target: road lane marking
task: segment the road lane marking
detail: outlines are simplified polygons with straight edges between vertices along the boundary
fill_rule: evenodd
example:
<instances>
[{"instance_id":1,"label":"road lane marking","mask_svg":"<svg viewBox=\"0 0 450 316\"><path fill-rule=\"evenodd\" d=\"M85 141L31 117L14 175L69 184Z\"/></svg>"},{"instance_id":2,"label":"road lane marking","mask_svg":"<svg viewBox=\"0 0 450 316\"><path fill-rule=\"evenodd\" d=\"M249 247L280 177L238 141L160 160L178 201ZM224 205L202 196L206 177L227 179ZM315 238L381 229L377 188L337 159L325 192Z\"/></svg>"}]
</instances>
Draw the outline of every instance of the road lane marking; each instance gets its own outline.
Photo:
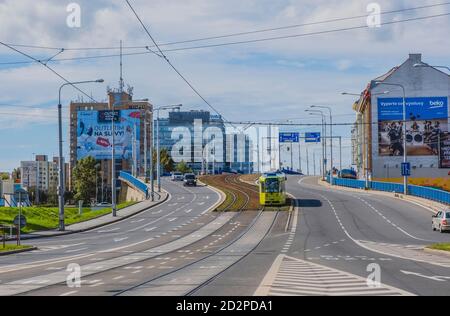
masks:
<instances>
[{"instance_id":1,"label":"road lane marking","mask_svg":"<svg viewBox=\"0 0 450 316\"><path fill-rule=\"evenodd\" d=\"M130 237L123 237L121 238L114 238L113 240L115 243L123 241L128 239Z\"/></svg>"},{"instance_id":2,"label":"road lane marking","mask_svg":"<svg viewBox=\"0 0 450 316\"><path fill-rule=\"evenodd\" d=\"M70 250L65 251L65 253L72 253L81 251L89 249L88 247L83 247L85 248L82 248Z\"/></svg>"},{"instance_id":3,"label":"road lane marking","mask_svg":"<svg viewBox=\"0 0 450 316\"><path fill-rule=\"evenodd\" d=\"M107 233L116 231L120 230L120 227L115 228L106 230L101 230L97 232L99 233Z\"/></svg>"},{"instance_id":4,"label":"road lane marking","mask_svg":"<svg viewBox=\"0 0 450 316\"><path fill-rule=\"evenodd\" d=\"M60 296L70 296L70 295L78 293L78 291L69 291L71 292L67 292L59 295Z\"/></svg>"}]
</instances>

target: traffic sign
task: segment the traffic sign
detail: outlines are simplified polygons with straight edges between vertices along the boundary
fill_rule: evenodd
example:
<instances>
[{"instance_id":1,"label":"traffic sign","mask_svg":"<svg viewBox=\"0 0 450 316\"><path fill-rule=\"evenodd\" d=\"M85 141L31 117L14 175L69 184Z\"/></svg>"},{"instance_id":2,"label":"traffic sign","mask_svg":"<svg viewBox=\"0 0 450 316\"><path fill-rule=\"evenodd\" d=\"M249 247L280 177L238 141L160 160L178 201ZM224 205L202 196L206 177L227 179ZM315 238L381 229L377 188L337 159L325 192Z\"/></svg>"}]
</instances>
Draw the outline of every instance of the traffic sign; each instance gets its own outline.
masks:
<instances>
[{"instance_id":1,"label":"traffic sign","mask_svg":"<svg viewBox=\"0 0 450 316\"><path fill-rule=\"evenodd\" d=\"M321 141L321 133L317 132L315 133L305 133L305 142L308 143L320 143Z\"/></svg>"},{"instance_id":2,"label":"traffic sign","mask_svg":"<svg viewBox=\"0 0 450 316\"><path fill-rule=\"evenodd\" d=\"M295 133L290 132L286 133L280 133L279 136L279 142L282 143L298 143L300 138L300 134L299 133Z\"/></svg>"},{"instance_id":3,"label":"traffic sign","mask_svg":"<svg viewBox=\"0 0 450 316\"><path fill-rule=\"evenodd\" d=\"M403 176L411 176L411 163L407 162L408 163L402 163L401 167L402 175Z\"/></svg>"},{"instance_id":4,"label":"traffic sign","mask_svg":"<svg viewBox=\"0 0 450 316\"><path fill-rule=\"evenodd\" d=\"M17 226L20 224L20 228L22 228L26 226L27 225L27 221L25 216L23 215L17 215L14 219L13 223L16 227Z\"/></svg>"}]
</instances>

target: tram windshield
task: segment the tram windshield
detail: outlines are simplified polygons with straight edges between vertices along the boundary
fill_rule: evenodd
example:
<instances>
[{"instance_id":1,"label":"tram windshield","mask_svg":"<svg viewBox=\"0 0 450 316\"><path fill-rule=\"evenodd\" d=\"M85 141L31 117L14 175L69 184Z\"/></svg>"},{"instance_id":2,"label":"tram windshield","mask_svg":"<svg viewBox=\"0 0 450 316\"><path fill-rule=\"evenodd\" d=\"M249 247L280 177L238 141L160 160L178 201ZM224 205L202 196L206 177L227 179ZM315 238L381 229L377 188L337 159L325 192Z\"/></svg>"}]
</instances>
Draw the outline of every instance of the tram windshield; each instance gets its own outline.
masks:
<instances>
[{"instance_id":1,"label":"tram windshield","mask_svg":"<svg viewBox=\"0 0 450 316\"><path fill-rule=\"evenodd\" d=\"M266 179L265 184L265 192L268 193L279 193L280 191L280 183L278 179Z\"/></svg>"}]
</instances>

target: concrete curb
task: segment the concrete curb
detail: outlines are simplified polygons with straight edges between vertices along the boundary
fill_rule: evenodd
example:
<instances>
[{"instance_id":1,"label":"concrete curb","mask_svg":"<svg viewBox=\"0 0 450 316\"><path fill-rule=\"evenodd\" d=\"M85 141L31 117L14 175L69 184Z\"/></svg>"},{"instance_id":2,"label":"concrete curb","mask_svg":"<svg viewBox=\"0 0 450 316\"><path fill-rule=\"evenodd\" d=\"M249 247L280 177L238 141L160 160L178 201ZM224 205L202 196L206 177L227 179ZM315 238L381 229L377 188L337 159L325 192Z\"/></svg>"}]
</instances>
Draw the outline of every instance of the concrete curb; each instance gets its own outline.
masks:
<instances>
[{"instance_id":1,"label":"concrete curb","mask_svg":"<svg viewBox=\"0 0 450 316\"><path fill-rule=\"evenodd\" d=\"M446 251L433 249L425 247L424 250L425 252L438 255L443 255L449 257L450 257L450 251Z\"/></svg>"},{"instance_id":2,"label":"concrete curb","mask_svg":"<svg viewBox=\"0 0 450 316\"><path fill-rule=\"evenodd\" d=\"M36 247L30 247L30 248L15 250L10 251L6 252L0 252L0 256L5 256L10 255L17 254L25 252L29 252L31 251L38 250L38 248Z\"/></svg>"},{"instance_id":3,"label":"concrete curb","mask_svg":"<svg viewBox=\"0 0 450 316\"><path fill-rule=\"evenodd\" d=\"M136 213L129 214L125 216L111 220L111 221L92 226L84 229L80 229L71 231L60 232L56 232L53 234L42 235L24 236L21 237L21 240L26 240L39 239L51 237L64 236L73 234L78 233L85 232L106 226L119 222L139 214L147 210L155 207L167 201L170 195L166 193L164 198L147 208L144 208L135 212ZM110 215L107 214L97 218L95 219Z\"/></svg>"},{"instance_id":4,"label":"concrete curb","mask_svg":"<svg viewBox=\"0 0 450 316\"><path fill-rule=\"evenodd\" d=\"M418 197L406 196L402 194L372 190L357 189L339 186L335 185L331 185L327 182L322 181L319 178L318 184L324 187L331 188L336 188L342 191L353 192L366 193L370 193L376 195L382 196L386 196L397 199L405 201L419 206L425 209L434 214L436 214L441 209L447 208L444 205L434 201L423 199ZM431 203L431 205L427 205L427 203Z\"/></svg>"}]
</instances>

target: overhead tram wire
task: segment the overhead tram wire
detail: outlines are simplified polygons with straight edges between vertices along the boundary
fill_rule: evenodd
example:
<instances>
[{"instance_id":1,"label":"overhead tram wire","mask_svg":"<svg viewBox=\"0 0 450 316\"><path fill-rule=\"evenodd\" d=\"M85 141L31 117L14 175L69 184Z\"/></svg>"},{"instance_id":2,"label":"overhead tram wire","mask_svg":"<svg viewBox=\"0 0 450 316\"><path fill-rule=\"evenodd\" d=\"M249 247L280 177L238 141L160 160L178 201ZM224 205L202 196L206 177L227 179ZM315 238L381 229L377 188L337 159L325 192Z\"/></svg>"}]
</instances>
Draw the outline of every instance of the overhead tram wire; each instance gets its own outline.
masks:
<instances>
[{"instance_id":1,"label":"overhead tram wire","mask_svg":"<svg viewBox=\"0 0 450 316\"><path fill-rule=\"evenodd\" d=\"M217 114L221 116L224 121L227 122L226 118L210 103L203 97L200 93L180 71L174 66L161 49L158 45L153 37L150 33L148 29L143 22L129 1L130 0L125 0L128 5L134 14L146 33L149 37L157 49L157 50L161 55L162 57L168 64L182 79L204 102L206 104Z\"/></svg>"},{"instance_id":2,"label":"overhead tram wire","mask_svg":"<svg viewBox=\"0 0 450 316\"><path fill-rule=\"evenodd\" d=\"M42 65L53 73L68 84L69 85L70 85L78 91L89 98L91 100L96 103L99 103L88 94L79 88L71 82L56 71L41 60L36 59L36 58L13 47L5 43L0 41L0 45L2 45L26 57L35 61Z\"/></svg>"},{"instance_id":3,"label":"overhead tram wire","mask_svg":"<svg viewBox=\"0 0 450 316\"><path fill-rule=\"evenodd\" d=\"M213 48L225 46L249 44L254 43L287 39L304 37L317 35L328 34L361 29L366 29L370 27L365 24L358 26L336 29L289 35L265 38L254 39L242 41L221 43L198 46L192 46L177 48L161 50L162 53L184 51L200 49ZM415 21L431 19L448 16L450 16L450 12L446 13L399 20L380 23L380 26L384 26L398 24ZM95 55L83 57L64 58L54 59L50 62L75 61L91 60L95 59L110 58L121 56L118 54L111 54L107 55ZM148 45L145 52L125 53L122 56L132 56L141 55L153 54L157 53L149 49ZM0 65L11 65L30 64L39 61L25 61L3 62Z\"/></svg>"},{"instance_id":4,"label":"overhead tram wire","mask_svg":"<svg viewBox=\"0 0 450 316\"><path fill-rule=\"evenodd\" d=\"M228 34L213 36L177 41L157 44L159 47L166 46L170 46L218 39L263 33L298 28L323 24L353 20L365 18L369 15L365 14L364 15L360 15L349 17L334 18L326 20L290 25L285 26L248 31L239 32ZM8 45L15 47L29 48L38 49L59 50L63 49L69 51L101 50L119 50L120 46L106 47L80 47L66 48L46 46L19 44L8 43ZM421 6L401 9L388 11L380 12L380 16L405 12L414 11L450 5L450 2L444 2L435 4ZM125 46L121 49L144 49L149 48L148 46ZM157 46L150 46L153 48Z\"/></svg>"}]
</instances>

